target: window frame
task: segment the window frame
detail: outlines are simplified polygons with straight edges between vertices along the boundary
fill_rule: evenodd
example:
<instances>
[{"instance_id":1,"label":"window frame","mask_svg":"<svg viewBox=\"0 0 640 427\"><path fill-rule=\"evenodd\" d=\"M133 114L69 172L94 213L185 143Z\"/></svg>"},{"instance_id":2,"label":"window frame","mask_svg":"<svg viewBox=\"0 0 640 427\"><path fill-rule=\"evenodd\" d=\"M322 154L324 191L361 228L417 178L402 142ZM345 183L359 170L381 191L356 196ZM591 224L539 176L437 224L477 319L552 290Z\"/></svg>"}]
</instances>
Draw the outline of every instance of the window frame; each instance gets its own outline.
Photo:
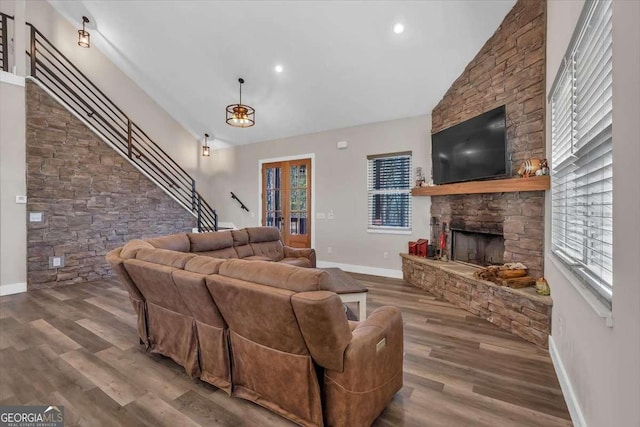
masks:
<instances>
[{"instance_id":1,"label":"window frame","mask_svg":"<svg viewBox=\"0 0 640 427\"><path fill-rule=\"evenodd\" d=\"M605 162L606 154L611 152L613 146L612 131L612 121L601 129L585 137L579 136L577 132L579 109L590 96L578 99L578 89L584 82L578 79L579 72L577 63L581 54L584 59L584 52L579 51L581 44L587 35L598 34L601 27L592 25L600 21L593 19L602 15L595 15L596 8L607 2L603 7L608 8L605 12L612 19L612 4L610 0L587 0L584 6L565 55L549 92L548 98L551 114L551 132L552 174L551 185L550 254L560 263L604 304L610 309L614 285L613 274L613 238L610 242L604 242L603 233L613 234L612 201L610 217L601 213L597 230L601 234L593 233L594 228L591 223L591 213L576 213L579 206L585 211L591 210L591 205L587 202L582 205L577 204L577 199L593 197L595 191L591 188L592 182L580 187L589 187L584 194L580 194L575 190L563 189L556 192L561 195L569 194L565 200L564 211L559 213L554 209L563 210L560 206L556 208L554 196L558 187L570 185L571 180L581 178L590 173L588 165L591 153L601 149L605 150L605 155L600 154L597 159ZM594 241L610 247L610 251L600 250L596 256L610 256L610 281L597 275L589 264L592 260L586 253L592 251ZM595 45L604 45L606 49L594 51L599 55L598 74L608 70L606 61L601 62L613 53L612 38L613 28L611 23L611 30L600 34L607 36L596 39ZM581 256L572 256L565 241L563 248L555 243L563 238L567 240L569 234L579 234L580 227L584 230L580 236L582 243L578 242L582 252ZM559 132L560 141L556 140L556 118L567 116L563 110L556 114L556 101L560 102L561 107L569 108L570 122L564 132ZM583 220L582 225L576 225L571 231L555 232L559 225L568 225L572 216ZM599 110L606 111L605 116L613 113L612 91L609 110L601 106ZM601 178L595 182L604 186L608 178L603 171ZM566 100L566 94L570 99L567 107L559 100ZM559 92L567 87L567 77L570 85L567 93ZM613 188L605 192L613 199ZM568 212L571 207L577 210L573 215ZM559 143L568 150L559 150ZM605 204L594 205L603 209ZM608 94L605 88L600 95ZM571 197L574 205L568 204ZM556 215L562 219L556 222ZM612 159L609 167L613 169ZM609 221L611 226L604 225Z\"/></svg>"},{"instance_id":2,"label":"window frame","mask_svg":"<svg viewBox=\"0 0 640 427\"><path fill-rule=\"evenodd\" d=\"M412 227L413 201L411 196L412 182L413 159L411 151L386 153L367 156L367 232L371 233L390 234L412 234ZM376 195L407 195L407 204L406 217L407 226L373 225L373 220L372 197ZM408 168L408 174L406 186L399 187L391 189L373 189L372 174L375 173L373 165L375 160L386 159L399 159L401 158L408 158L409 163Z\"/></svg>"}]
</instances>

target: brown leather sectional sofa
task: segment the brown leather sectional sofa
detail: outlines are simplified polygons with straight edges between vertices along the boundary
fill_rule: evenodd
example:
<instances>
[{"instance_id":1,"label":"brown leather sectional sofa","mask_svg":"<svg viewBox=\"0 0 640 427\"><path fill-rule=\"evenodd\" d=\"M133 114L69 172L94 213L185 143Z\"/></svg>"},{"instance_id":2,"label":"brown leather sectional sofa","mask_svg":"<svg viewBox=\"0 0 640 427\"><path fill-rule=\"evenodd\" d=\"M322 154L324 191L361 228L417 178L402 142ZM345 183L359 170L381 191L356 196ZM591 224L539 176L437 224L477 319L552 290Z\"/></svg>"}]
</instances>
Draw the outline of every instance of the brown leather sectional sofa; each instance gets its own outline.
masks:
<instances>
[{"instance_id":1,"label":"brown leather sectional sofa","mask_svg":"<svg viewBox=\"0 0 640 427\"><path fill-rule=\"evenodd\" d=\"M138 334L151 351L168 356L185 368L190 376L200 378L224 390L231 395L250 400L303 426L369 426L402 386L403 332L401 313L394 307L380 307L362 322L348 322L340 298L332 291L332 278L324 271L291 265L287 262L302 258L315 265L310 259L311 250L278 250L279 244L267 245L274 240L251 241L251 236L279 235L278 229L245 229L249 241L238 245L221 245L233 232L205 233L198 235L176 235L144 241L132 241L108 254L107 258L127 289L138 316ZM264 257L285 262L266 261L255 257ZM248 244L254 254L249 255L249 248L237 249Z\"/></svg>"}]
</instances>

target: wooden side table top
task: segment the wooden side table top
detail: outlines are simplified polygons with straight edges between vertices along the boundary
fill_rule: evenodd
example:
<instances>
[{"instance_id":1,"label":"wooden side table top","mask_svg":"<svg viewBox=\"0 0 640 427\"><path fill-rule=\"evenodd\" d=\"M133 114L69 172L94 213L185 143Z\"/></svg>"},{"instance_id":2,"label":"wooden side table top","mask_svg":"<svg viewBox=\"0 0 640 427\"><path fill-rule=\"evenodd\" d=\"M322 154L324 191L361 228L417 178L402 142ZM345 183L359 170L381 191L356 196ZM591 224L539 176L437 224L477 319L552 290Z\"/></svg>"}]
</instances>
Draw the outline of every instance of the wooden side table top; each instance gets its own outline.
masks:
<instances>
[{"instance_id":1,"label":"wooden side table top","mask_svg":"<svg viewBox=\"0 0 640 427\"><path fill-rule=\"evenodd\" d=\"M355 279L349 275L349 274L338 268L320 268L320 270L325 271L330 275L334 284L334 289L330 289L337 294L363 293L368 292L368 289Z\"/></svg>"}]
</instances>

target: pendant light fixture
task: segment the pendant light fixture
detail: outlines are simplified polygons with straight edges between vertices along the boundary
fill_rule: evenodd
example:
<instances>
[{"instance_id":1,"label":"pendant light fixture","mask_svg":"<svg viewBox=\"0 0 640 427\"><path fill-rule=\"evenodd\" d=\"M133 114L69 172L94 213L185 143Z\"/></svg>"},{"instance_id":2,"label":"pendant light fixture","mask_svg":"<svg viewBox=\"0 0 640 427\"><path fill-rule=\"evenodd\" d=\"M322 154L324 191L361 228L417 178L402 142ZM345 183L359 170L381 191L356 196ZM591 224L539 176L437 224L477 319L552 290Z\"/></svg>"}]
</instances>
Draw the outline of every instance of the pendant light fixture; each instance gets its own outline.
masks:
<instances>
[{"instance_id":1,"label":"pendant light fixture","mask_svg":"<svg viewBox=\"0 0 640 427\"><path fill-rule=\"evenodd\" d=\"M209 134L205 133L204 143L202 147L202 156L205 157L209 157L210 155L210 148L207 142L208 142L208 140Z\"/></svg>"},{"instance_id":2,"label":"pendant light fixture","mask_svg":"<svg viewBox=\"0 0 640 427\"><path fill-rule=\"evenodd\" d=\"M242 85L244 81L243 77L238 79L240 86L240 99L238 104L231 104L226 107L226 123L232 126L245 128L253 126L255 123L255 109L247 105L242 104Z\"/></svg>"},{"instance_id":3,"label":"pendant light fixture","mask_svg":"<svg viewBox=\"0 0 640 427\"><path fill-rule=\"evenodd\" d=\"M85 25L90 22L88 18L84 15L82 18L82 29L78 31L78 45L81 47L85 48L89 48L90 46L90 36L89 32L85 30Z\"/></svg>"}]
</instances>

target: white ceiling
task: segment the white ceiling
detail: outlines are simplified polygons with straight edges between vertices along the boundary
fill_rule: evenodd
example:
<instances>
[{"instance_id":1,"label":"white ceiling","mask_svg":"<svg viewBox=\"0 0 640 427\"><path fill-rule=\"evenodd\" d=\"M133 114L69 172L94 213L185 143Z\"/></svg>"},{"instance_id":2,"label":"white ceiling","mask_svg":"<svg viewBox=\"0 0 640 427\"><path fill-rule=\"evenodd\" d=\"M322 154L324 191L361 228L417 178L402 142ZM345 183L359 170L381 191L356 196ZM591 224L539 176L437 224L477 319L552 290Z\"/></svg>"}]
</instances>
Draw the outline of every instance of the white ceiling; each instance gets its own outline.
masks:
<instances>
[{"instance_id":1,"label":"white ceiling","mask_svg":"<svg viewBox=\"0 0 640 427\"><path fill-rule=\"evenodd\" d=\"M92 41L164 108L195 135L210 133L219 141L237 145L429 113L494 31L516 0L416 1L83 1L50 1L63 16L77 18L86 15L92 20ZM225 124L225 105L238 102L238 77L244 77L243 101L256 109L256 126L240 130ZM405 32L398 35L391 30L396 21L405 24ZM276 64L284 65L284 73L273 72Z\"/></svg>"}]
</instances>

